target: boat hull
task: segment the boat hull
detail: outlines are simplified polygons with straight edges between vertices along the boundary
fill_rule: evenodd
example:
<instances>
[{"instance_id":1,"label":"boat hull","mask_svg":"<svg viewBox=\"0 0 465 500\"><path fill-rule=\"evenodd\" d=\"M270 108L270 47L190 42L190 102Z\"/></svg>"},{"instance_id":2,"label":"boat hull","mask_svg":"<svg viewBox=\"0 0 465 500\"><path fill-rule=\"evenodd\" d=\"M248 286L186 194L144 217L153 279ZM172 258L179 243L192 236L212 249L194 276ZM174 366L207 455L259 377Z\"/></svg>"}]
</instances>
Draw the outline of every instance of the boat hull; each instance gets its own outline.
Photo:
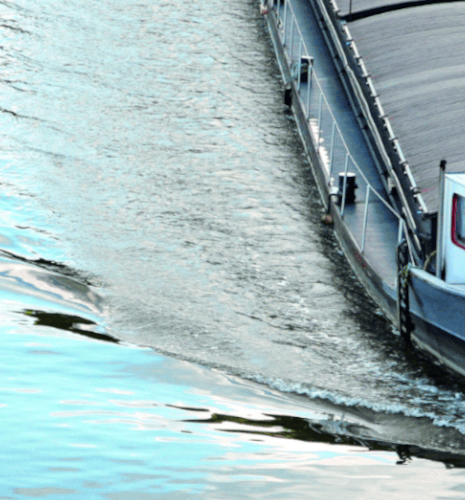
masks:
<instances>
[{"instance_id":1,"label":"boat hull","mask_svg":"<svg viewBox=\"0 0 465 500\"><path fill-rule=\"evenodd\" d=\"M299 89L299 82L292 70L293 61L289 56L289 45L283 41L283 16L278 16L275 3L275 8L270 9L266 15L269 29L287 92L286 99L290 103L303 144L307 152L315 180L325 208L332 217L335 235L348 261L359 280L390 321L398 327L397 270L396 246L398 242L398 222L385 219L375 227L380 245L384 244L387 250L379 253L376 245L370 255L360 247L360 238L361 218L357 221L351 214L356 214L358 202L343 215L336 196L331 196L332 192L327 170L323 160L321 143L316 141L311 129L309 115L305 110L305 102ZM410 268L408 285L409 313L413 328L411 336L412 343L441 364L458 373L465 376L465 286L461 287L447 285L441 280L421 269ZM374 206L370 205L371 218L376 215ZM309 20L303 17L298 20L304 24ZM353 130L349 127L345 132L350 136ZM371 175L380 175L374 167ZM342 115L341 123L345 122L346 115ZM389 268L389 273L384 272L383 267ZM360 142L355 148L362 147ZM347 109L346 113L354 111ZM342 95L338 89L338 96Z\"/></svg>"},{"instance_id":2,"label":"boat hull","mask_svg":"<svg viewBox=\"0 0 465 500\"><path fill-rule=\"evenodd\" d=\"M448 285L443 281L428 273L419 269L411 269L409 279L409 294L411 318L415 326L412 336L412 341L422 350L433 356L438 361L452 370L465 376L465 291L464 286Z\"/></svg>"}]
</instances>

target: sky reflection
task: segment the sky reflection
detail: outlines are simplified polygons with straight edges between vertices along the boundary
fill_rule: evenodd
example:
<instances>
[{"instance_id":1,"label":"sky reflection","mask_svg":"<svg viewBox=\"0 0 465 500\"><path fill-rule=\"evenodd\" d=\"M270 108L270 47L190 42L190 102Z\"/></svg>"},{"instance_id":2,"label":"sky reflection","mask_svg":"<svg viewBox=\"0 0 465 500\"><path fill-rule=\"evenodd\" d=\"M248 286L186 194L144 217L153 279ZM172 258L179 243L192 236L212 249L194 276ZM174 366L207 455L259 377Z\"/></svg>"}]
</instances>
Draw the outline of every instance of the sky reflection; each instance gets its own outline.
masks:
<instances>
[{"instance_id":1,"label":"sky reflection","mask_svg":"<svg viewBox=\"0 0 465 500\"><path fill-rule=\"evenodd\" d=\"M311 402L279 394L259 385L245 382L217 371L159 356L151 350L92 340L33 323L34 317L29 317L30 325L17 326L11 316L3 315L1 362L3 375L0 391L0 415L2 438L0 453L0 498L102 498L126 499L229 498L319 498L334 486L334 494L346 487L349 498L363 499L369 485L384 482L386 490L378 490L379 499L390 489L393 498L400 498L401 486L396 486L401 470L395 447L383 449L348 437L325 434L323 425L335 417L323 412L318 416ZM436 483L442 492L449 472L441 463L417 460L409 465L409 473L421 480L432 471L445 481Z\"/></svg>"}]
</instances>

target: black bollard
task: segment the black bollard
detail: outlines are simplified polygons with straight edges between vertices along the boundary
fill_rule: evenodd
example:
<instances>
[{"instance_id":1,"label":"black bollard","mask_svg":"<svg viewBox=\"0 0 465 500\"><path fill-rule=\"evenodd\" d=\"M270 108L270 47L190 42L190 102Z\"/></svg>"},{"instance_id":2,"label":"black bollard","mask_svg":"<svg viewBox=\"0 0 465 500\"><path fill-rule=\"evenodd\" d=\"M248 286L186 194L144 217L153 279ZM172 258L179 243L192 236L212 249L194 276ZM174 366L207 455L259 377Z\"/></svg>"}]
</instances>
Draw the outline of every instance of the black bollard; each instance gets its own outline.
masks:
<instances>
[{"instance_id":1,"label":"black bollard","mask_svg":"<svg viewBox=\"0 0 465 500\"><path fill-rule=\"evenodd\" d=\"M356 196L355 191L358 187L356 183L356 174L351 172L347 172L346 177L346 189L345 204L351 204L355 203ZM344 185L344 177L345 177L344 173L340 173L339 176L338 204L342 204Z\"/></svg>"}]
</instances>

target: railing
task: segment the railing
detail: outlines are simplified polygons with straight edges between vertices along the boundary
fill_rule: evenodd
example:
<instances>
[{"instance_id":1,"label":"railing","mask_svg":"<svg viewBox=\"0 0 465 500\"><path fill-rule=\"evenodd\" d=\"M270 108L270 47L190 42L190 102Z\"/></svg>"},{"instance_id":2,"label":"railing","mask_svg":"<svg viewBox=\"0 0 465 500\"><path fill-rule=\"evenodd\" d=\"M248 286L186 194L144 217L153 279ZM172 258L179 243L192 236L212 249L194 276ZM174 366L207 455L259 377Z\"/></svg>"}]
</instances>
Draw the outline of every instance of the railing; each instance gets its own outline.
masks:
<instances>
[{"instance_id":1,"label":"railing","mask_svg":"<svg viewBox=\"0 0 465 500\"><path fill-rule=\"evenodd\" d=\"M397 152L400 159L400 164L402 165L404 172L408 179L410 184L410 189L417 201L423 214L429 212L411 171L410 167L399 142L393 131L390 121L385 113L380 100L378 96L371 78L366 69L365 65L351 36L348 25L343 25L342 28L345 33L347 40L362 71L362 75L366 81L369 87L379 114L388 132L389 138Z\"/></svg>"},{"instance_id":2,"label":"railing","mask_svg":"<svg viewBox=\"0 0 465 500\"><path fill-rule=\"evenodd\" d=\"M308 50L299 26L290 0L277 0L275 10L279 23L279 33L296 90L307 121L309 130L315 145L316 151L325 170L328 185L331 189L334 171L344 172L340 214L343 219L346 208L346 193L347 173L353 168L362 179L366 192L362 234L360 246L361 253L365 251L366 236L368 224L368 208L372 193L398 221L398 239L400 243L403 233L407 242L411 261L415 263L412 241L403 218L384 198L372 185L353 157L345 140L312 64L311 55ZM302 61L309 60L307 82L302 82Z\"/></svg>"}]
</instances>

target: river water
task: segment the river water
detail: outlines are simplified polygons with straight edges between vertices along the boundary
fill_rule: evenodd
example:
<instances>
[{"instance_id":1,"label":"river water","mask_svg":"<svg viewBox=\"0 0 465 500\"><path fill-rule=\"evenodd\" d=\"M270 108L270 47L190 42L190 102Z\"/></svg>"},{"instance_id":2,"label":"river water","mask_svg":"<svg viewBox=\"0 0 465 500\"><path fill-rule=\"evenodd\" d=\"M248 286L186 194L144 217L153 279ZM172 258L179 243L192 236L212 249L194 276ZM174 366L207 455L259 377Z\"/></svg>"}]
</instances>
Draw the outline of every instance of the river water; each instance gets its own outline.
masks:
<instances>
[{"instance_id":1,"label":"river water","mask_svg":"<svg viewBox=\"0 0 465 500\"><path fill-rule=\"evenodd\" d=\"M405 351L399 338L355 280L329 228L320 224L321 204L291 115L282 104L282 83L264 21L254 0L232 2L104 0L100 2L41 0L1 1L0 195L1 394L0 498L109 498L113 499L190 498L414 498L463 498L465 489L465 385L414 354Z\"/></svg>"}]
</instances>

